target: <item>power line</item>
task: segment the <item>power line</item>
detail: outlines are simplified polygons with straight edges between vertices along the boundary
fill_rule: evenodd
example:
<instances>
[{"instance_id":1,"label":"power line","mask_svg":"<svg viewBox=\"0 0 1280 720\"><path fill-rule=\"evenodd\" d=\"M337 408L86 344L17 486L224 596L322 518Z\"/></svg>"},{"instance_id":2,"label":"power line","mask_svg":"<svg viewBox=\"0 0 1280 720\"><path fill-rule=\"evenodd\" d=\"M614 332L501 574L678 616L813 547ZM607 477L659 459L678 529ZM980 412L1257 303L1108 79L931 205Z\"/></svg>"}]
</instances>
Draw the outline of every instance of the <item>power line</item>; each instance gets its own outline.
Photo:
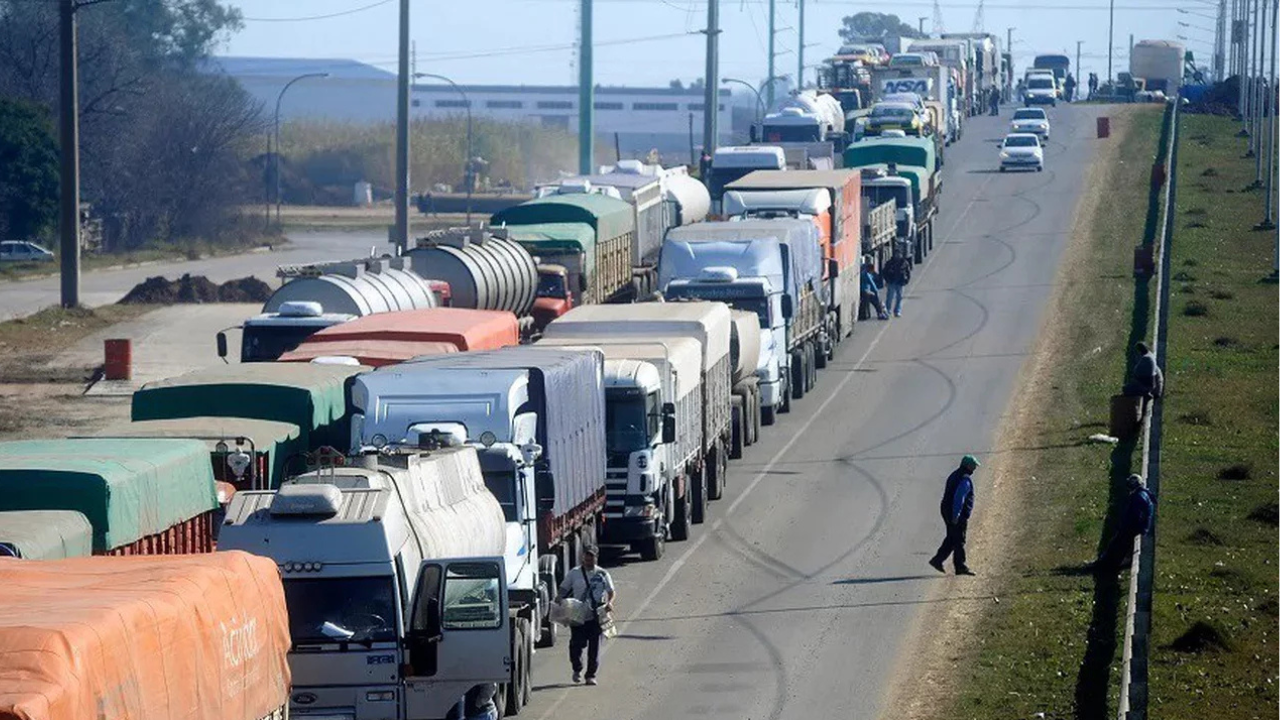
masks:
<instances>
[{"instance_id":1,"label":"power line","mask_svg":"<svg viewBox=\"0 0 1280 720\"><path fill-rule=\"evenodd\" d=\"M245 22L300 22L322 20L352 15L388 4L393 0L377 0L379 1L362 6L332 13L308 16L264 18L244 17L240 19Z\"/></svg>"}]
</instances>

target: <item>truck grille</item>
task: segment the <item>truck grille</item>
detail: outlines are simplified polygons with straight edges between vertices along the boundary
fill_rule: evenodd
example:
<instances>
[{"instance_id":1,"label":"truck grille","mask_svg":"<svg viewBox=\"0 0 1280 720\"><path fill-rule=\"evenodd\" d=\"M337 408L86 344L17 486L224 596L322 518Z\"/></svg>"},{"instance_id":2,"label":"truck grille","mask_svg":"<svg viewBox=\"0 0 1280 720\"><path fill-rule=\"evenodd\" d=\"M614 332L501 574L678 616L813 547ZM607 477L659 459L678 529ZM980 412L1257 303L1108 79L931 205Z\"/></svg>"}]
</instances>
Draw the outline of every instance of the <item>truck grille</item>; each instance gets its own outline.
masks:
<instances>
[{"instance_id":1,"label":"truck grille","mask_svg":"<svg viewBox=\"0 0 1280 720\"><path fill-rule=\"evenodd\" d=\"M605 513L606 517L622 517L625 504L625 498L627 491L627 473L625 460L621 469L613 468L606 470L606 496Z\"/></svg>"}]
</instances>

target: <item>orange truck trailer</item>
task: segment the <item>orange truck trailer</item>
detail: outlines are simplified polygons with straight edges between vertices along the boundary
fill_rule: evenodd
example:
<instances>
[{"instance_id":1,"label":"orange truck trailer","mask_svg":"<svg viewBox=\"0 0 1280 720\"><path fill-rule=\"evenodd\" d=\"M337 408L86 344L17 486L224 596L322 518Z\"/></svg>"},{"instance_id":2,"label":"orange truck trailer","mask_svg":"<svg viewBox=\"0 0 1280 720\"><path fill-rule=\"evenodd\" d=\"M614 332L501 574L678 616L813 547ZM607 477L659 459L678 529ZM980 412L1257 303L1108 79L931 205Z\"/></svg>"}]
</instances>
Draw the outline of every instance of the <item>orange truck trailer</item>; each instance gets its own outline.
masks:
<instances>
[{"instance_id":1,"label":"orange truck trailer","mask_svg":"<svg viewBox=\"0 0 1280 720\"><path fill-rule=\"evenodd\" d=\"M291 678L287 658L290 640L282 583L273 560L235 551L210 554L163 557L98 557L46 560L0 559L0 700L0 720L84 720L88 718L124 718L154 720L283 720L286 716Z\"/></svg>"},{"instance_id":2,"label":"orange truck trailer","mask_svg":"<svg viewBox=\"0 0 1280 720\"><path fill-rule=\"evenodd\" d=\"M443 307L373 314L326 328L307 338L296 348L282 355L279 360L283 362L307 362L322 357L352 357L362 365L376 367L402 362L420 356L479 350L490 350L519 344L520 330L516 316L510 312Z\"/></svg>"},{"instance_id":3,"label":"orange truck trailer","mask_svg":"<svg viewBox=\"0 0 1280 720\"><path fill-rule=\"evenodd\" d=\"M827 331L827 352L829 357L840 340L851 333L857 318L860 298L860 260L862 253L861 175L858 170L757 170L727 185L723 205L726 217L781 218L811 217L819 229L825 260L824 279L829 285Z\"/></svg>"}]
</instances>

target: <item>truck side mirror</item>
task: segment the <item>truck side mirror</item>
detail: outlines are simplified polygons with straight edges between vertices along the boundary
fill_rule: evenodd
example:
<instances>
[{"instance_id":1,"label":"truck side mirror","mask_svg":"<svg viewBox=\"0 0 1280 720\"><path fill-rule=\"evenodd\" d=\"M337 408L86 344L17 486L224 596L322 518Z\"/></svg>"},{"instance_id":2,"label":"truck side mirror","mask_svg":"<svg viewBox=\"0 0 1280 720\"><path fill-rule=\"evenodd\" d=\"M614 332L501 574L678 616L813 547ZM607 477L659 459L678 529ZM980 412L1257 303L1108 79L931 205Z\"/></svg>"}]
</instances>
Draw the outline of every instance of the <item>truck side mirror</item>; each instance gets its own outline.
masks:
<instances>
[{"instance_id":1,"label":"truck side mirror","mask_svg":"<svg viewBox=\"0 0 1280 720\"><path fill-rule=\"evenodd\" d=\"M789 295L783 295L781 299L781 311L784 319L788 320L792 318L794 313L794 309L791 296Z\"/></svg>"},{"instance_id":2,"label":"truck side mirror","mask_svg":"<svg viewBox=\"0 0 1280 720\"><path fill-rule=\"evenodd\" d=\"M833 258L828 261L828 271L829 277L834 278L838 277L840 273L839 262L837 259Z\"/></svg>"},{"instance_id":3,"label":"truck side mirror","mask_svg":"<svg viewBox=\"0 0 1280 720\"><path fill-rule=\"evenodd\" d=\"M664 444L676 442L676 418L672 415L664 415L662 419L662 441Z\"/></svg>"},{"instance_id":4,"label":"truck side mirror","mask_svg":"<svg viewBox=\"0 0 1280 720\"><path fill-rule=\"evenodd\" d=\"M216 347L218 357L224 360L225 363L228 353L228 346L227 337L225 331L219 331L216 335Z\"/></svg>"},{"instance_id":5,"label":"truck side mirror","mask_svg":"<svg viewBox=\"0 0 1280 720\"><path fill-rule=\"evenodd\" d=\"M588 288L587 278L585 274L578 276L578 288L579 292L583 293L587 292Z\"/></svg>"},{"instance_id":6,"label":"truck side mirror","mask_svg":"<svg viewBox=\"0 0 1280 720\"><path fill-rule=\"evenodd\" d=\"M757 126L753 123L750 127L749 132L749 139L751 145L757 143L758 135Z\"/></svg>"}]
</instances>

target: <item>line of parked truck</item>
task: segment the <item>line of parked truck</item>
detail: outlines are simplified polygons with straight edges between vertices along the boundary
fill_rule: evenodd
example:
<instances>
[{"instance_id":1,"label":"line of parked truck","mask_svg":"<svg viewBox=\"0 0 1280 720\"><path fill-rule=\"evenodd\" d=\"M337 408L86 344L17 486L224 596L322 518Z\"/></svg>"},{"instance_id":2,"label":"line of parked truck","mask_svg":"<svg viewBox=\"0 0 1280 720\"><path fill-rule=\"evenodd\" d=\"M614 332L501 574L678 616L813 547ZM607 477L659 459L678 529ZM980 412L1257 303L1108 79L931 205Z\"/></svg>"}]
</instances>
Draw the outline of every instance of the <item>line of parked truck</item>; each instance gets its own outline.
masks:
<instances>
[{"instance_id":1,"label":"line of parked truck","mask_svg":"<svg viewBox=\"0 0 1280 720\"><path fill-rule=\"evenodd\" d=\"M106 706L131 716L174 717L173 708L198 707L201 717L247 720L290 715L368 720L461 717L493 705L513 716L529 701L533 653L561 642L549 612L557 587L587 544L603 543L654 561L705 523L730 482L730 462L816 386L818 374L862 317L860 274L900 249L921 261L930 248L940 186L936 148L925 138L887 137L848 146L845 169L749 171L722 184L710 222L711 193L682 172L627 164L548 185L531 201L496 214L490 226L433 232L402 254L279 270L285 284L242 326L241 361L144 385L132 398L131 421L73 439L0 443L0 553L4 571L23 572L24 583L0 585L0 716L79 718ZM81 656L128 658L107 668L79 672ZM193 632L211 650L186 655L172 648ZM91 588L98 602L85 606L81 592L30 592L31 587ZM113 635L75 631L124 618ZM225 359L229 338L220 332L216 348Z\"/></svg>"}]
</instances>

